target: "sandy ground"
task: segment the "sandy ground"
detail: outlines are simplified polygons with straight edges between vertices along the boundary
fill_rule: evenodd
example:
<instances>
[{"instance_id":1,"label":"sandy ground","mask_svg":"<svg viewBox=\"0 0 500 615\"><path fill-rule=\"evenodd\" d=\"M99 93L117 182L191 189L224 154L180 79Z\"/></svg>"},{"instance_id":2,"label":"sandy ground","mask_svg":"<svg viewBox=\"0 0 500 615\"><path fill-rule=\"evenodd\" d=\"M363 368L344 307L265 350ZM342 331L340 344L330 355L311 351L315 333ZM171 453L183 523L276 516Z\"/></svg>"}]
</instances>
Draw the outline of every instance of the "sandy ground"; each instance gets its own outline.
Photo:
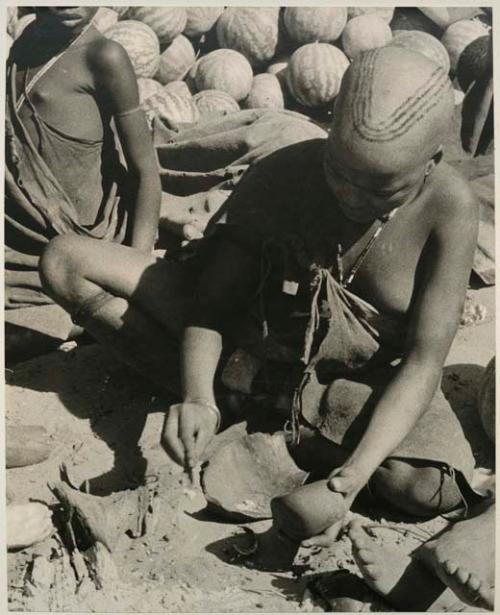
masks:
<instances>
[{"instance_id":1,"label":"sandy ground","mask_svg":"<svg viewBox=\"0 0 500 615\"><path fill-rule=\"evenodd\" d=\"M269 612L322 611L325 606L318 598L318 578L328 581L341 569L357 575L346 536L333 547L316 553L300 551L291 570L284 572L261 571L251 560L243 561L233 545L244 545L247 538L240 525L219 520L205 510L206 503L201 491L185 487L183 476L157 444L164 410L169 400L151 394L151 387L117 363L100 347L93 345L55 352L19 365L7 372L6 408L9 421L44 425L50 433L54 452L49 460L37 466L7 471L7 490L18 499L36 498L53 504L54 498L46 484L59 479L59 465L65 462L73 482L101 495L135 486L145 474L157 476L159 494L152 503L154 512L145 537L132 538L123 532L113 555L101 554L102 589L98 589L87 579L76 592L75 572L57 536L36 547L8 555L8 601L10 610L35 611L115 611L162 612L265 611ZM449 354L443 378L443 389L467 431L479 467L494 469L494 451L481 428L476 411L476 393L485 366L494 353L494 288L473 291L473 298L487 308L487 318L481 324L461 329ZM400 518L390 518L385 511L370 511L380 529L376 533L379 540L409 552L427 537L447 524L443 518L417 523ZM337 603L337 610L362 608L374 612L392 609L365 590L356 592L358 602ZM109 503L102 508L103 524L117 525L117 508ZM214 447L245 431L244 422L219 435ZM260 534L270 527L269 520L245 525Z\"/></svg>"}]
</instances>

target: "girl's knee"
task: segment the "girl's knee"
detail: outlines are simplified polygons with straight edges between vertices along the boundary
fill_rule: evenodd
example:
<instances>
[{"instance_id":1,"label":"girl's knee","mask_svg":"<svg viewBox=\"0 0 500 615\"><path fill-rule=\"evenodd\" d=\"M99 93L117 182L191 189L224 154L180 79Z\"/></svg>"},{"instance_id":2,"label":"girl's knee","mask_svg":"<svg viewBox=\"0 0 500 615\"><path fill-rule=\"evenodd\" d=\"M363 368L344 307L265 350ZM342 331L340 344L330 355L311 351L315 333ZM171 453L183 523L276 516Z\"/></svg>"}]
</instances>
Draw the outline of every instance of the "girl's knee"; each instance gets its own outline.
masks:
<instances>
[{"instance_id":1,"label":"girl's knee","mask_svg":"<svg viewBox=\"0 0 500 615\"><path fill-rule=\"evenodd\" d=\"M390 503L403 512L420 517L431 517L451 510L457 507L462 501L459 489L453 478L443 469L425 462L414 462L388 459L374 474L370 482L371 489L377 496Z\"/></svg>"},{"instance_id":2,"label":"girl's knee","mask_svg":"<svg viewBox=\"0 0 500 615\"><path fill-rule=\"evenodd\" d=\"M55 300L65 299L70 293L72 287L77 280L79 275L78 266L79 238L72 235L64 235L53 238L46 247L39 261L39 272L43 287L47 294Z\"/></svg>"}]
</instances>

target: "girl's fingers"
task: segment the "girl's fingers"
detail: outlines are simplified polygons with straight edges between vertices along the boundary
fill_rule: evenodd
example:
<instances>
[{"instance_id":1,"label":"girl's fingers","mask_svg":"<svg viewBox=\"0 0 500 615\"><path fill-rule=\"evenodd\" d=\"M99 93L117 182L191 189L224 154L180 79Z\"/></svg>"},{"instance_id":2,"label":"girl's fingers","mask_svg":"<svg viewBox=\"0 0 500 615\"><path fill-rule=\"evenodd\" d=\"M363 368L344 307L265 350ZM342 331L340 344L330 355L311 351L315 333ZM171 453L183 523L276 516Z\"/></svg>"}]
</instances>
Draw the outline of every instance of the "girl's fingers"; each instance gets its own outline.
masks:
<instances>
[{"instance_id":1,"label":"girl's fingers","mask_svg":"<svg viewBox=\"0 0 500 615\"><path fill-rule=\"evenodd\" d=\"M205 450L208 444L212 438L215 432L215 422L212 427L211 423L210 418L203 421L198 432L195 444L195 454L197 462Z\"/></svg>"},{"instance_id":2,"label":"girl's fingers","mask_svg":"<svg viewBox=\"0 0 500 615\"><path fill-rule=\"evenodd\" d=\"M314 537L308 539L302 542L300 546L307 548L322 547L326 547L332 545L332 538L325 534L321 534Z\"/></svg>"},{"instance_id":3,"label":"girl's fingers","mask_svg":"<svg viewBox=\"0 0 500 615\"><path fill-rule=\"evenodd\" d=\"M188 467L193 468L196 462L195 459L195 432L197 431L196 420L191 411L182 412L179 418L179 424L180 426L179 431L184 450L184 457Z\"/></svg>"},{"instance_id":4,"label":"girl's fingers","mask_svg":"<svg viewBox=\"0 0 500 615\"><path fill-rule=\"evenodd\" d=\"M344 494L347 494L351 492L355 489L355 484L351 477L339 476L335 477L331 478L328 484L329 488L333 491Z\"/></svg>"},{"instance_id":5,"label":"girl's fingers","mask_svg":"<svg viewBox=\"0 0 500 615\"><path fill-rule=\"evenodd\" d=\"M162 445L173 460L182 465L184 461L184 447L179 437L179 416L177 412L169 410L166 415L161 441Z\"/></svg>"}]
</instances>

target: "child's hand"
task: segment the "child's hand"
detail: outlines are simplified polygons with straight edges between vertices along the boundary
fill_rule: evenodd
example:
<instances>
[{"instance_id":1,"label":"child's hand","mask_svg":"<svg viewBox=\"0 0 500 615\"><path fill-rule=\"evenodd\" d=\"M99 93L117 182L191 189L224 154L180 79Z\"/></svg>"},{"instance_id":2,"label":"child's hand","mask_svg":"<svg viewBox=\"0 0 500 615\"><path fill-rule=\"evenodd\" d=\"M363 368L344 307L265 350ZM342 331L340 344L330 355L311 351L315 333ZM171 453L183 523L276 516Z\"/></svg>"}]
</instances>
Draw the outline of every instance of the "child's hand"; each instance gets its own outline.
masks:
<instances>
[{"instance_id":1,"label":"child's hand","mask_svg":"<svg viewBox=\"0 0 500 615\"><path fill-rule=\"evenodd\" d=\"M352 502L360 491L368 482L369 475L367 475L355 466L347 464L338 468L337 468L329 475L328 486L330 490L343 494L347 501Z\"/></svg>"},{"instance_id":2,"label":"child's hand","mask_svg":"<svg viewBox=\"0 0 500 615\"><path fill-rule=\"evenodd\" d=\"M178 463L190 469L195 467L204 451L217 430L219 420L216 411L204 403L186 402L171 406L167 413L161 439L162 444L170 456Z\"/></svg>"}]
</instances>

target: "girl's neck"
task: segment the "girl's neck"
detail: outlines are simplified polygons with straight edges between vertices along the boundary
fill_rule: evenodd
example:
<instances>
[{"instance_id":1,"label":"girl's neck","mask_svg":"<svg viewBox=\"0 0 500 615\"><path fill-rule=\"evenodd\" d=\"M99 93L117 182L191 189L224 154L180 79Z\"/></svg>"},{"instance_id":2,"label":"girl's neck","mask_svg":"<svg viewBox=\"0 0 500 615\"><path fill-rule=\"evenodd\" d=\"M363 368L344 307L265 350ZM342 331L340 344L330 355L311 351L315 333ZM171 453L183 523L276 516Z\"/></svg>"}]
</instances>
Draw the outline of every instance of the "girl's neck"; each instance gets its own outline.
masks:
<instances>
[{"instance_id":1,"label":"girl's neck","mask_svg":"<svg viewBox=\"0 0 500 615\"><path fill-rule=\"evenodd\" d=\"M47 25L42 23L37 23L34 30L34 34L38 43L56 50L61 49L71 44L77 44L78 39L82 38L90 26L90 23L86 25L81 29L77 31L53 27Z\"/></svg>"}]
</instances>

